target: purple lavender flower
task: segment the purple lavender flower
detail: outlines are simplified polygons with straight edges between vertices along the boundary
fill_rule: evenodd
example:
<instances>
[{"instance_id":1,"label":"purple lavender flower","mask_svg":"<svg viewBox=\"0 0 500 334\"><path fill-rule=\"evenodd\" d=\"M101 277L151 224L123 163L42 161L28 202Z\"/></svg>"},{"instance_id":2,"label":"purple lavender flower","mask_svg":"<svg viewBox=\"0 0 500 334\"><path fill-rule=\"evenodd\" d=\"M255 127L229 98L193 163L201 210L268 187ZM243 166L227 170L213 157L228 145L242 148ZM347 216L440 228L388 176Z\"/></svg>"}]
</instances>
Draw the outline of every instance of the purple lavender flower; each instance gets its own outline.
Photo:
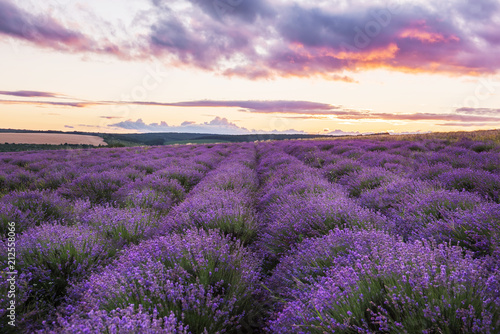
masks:
<instances>
[{"instance_id":1,"label":"purple lavender flower","mask_svg":"<svg viewBox=\"0 0 500 334\"><path fill-rule=\"evenodd\" d=\"M423 163L419 163L415 165L415 171L408 174L409 177L417 179L426 180L432 180L439 179L440 175L447 172L452 169L451 165L447 163L440 163L433 164Z\"/></svg>"},{"instance_id":2,"label":"purple lavender flower","mask_svg":"<svg viewBox=\"0 0 500 334\"><path fill-rule=\"evenodd\" d=\"M144 242L127 250L116 262L109 266L102 272L91 276L88 282L75 287L73 293L81 301L78 306L82 309L69 317L67 322L60 321L64 331L75 326L79 328L95 315L105 311L113 316L133 304L135 318L145 312L154 319L171 317L172 311L180 325L187 326L191 332L201 333L205 330L209 332L219 332L240 327L254 314L259 312L259 302L263 293L259 285L260 274L259 269L260 262L238 242L222 236L216 231L189 230L184 234L173 234ZM171 319L166 324L176 323Z\"/></svg>"},{"instance_id":3,"label":"purple lavender flower","mask_svg":"<svg viewBox=\"0 0 500 334\"><path fill-rule=\"evenodd\" d=\"M442 219L433 221L426 226L418 235L419 237L432 238L444 242L451 242L469 250L473 251L476 257L491 255L497 261L496 266L500 266L500 204L482 203L471 210L456 210L442 217Z\"/></svg>"},{"instance_id":4,"label":"purple lavender flower","mask_svg":"<svg viewBox=\"0 0 500 334\"><path fill-rule=\"evenodd\" d=\"M108 171L100 173L87 173L77 178L69 184L65 185L58 190L64 196L71 199L82 198L87 198L93 203L99 204L112 201L113 194L122 186L126 183L122 174L117 171Z\"/></svg>"},{"instance_id":5,"label":"purple lavender flower","mask_svg":"<svg viewBox=\"0 0 500 334\"><path fill-rule=\"evenodd\" d=\"M77 202L75 205L75 218L79 223L91 227L98 232L105 238L112 241L114 247L122 247L127 244L132 243L137 243L142 240L149 238L158 233L157 229L161 224L163 218L159 218L151 212L141 210L140 208L116 208L109 205L99 206L93 206L88 202Z\"/></svg>"},{"instance_id":6,"label":"purple lavender flower","mask_svg":"<svg viewBox=\"0 0 500 334\"><path fill-rule=\"evenodd\" d=\"M20 331L61 333L78 332L99 333L256 332L266 320L264 305L274 311L267 330L274 333L373 332L498 332L500 301L498 206L500 167L499 148L488 142L435 135L408 142L405 137L196 145L186 145L0 154L0 232L5 236L7 222L15 221L18 234L18 263L17 296ZM5 270L0 273L0 317L4 319L7 287ZM261 268L271 274L265 283L277 299L271 304L261 286ZM1 259L5 266L6 238L0 244ZM106 267L118 253L116 261Z\"/></svg>"},{"instance_id":7,"label":"purple lavender flower","mask_svg":"<svg viewBox=\"0 0 500 334\"><path fill-rule=\"evenodd\" d=\"M425 193L419 193L409 196L406 200L406 204L400 208L393 209L388 212L389 220L392 226L388 226L390 230L394 233L404 237L404 239L417 237L426 226L447 216L456 210L470 211L483 202L480 196L471 193L445 190L438 190Z\"/></svg>"},{"instance_id":8,"label":"purple lavender flower","mask_svg":"<svg viewBox=\"0 0 500 334\"><path fill-rule=\"evenodd\" d=\"M358 227L367 228L386 225L383 217L361 207L351 200L343 196L333 193L324 193L305 196L288 196L272 204L266 209L267 215L265 219L266 225L260 236L258 243L261 249L268 257L273 258L279 257L296 244L306 238L322 236L334 228L351 227Z\"/></svg>"},{"instance_id":9,"label":"purple lavender flower","mask_svg":"<svg viewBox=\"0 0 500 334\"><path fill-rule=\"evenodd\" d=\"M486 197L500 204L500 175L496 175L482 170L475 170L468 168L460 168L444 173L440 176L440 180L447 188L451 189L464 190L477 193Z\"/></svg>"},{"instance_id":10,"label":"purple lavender flower","mask_svg":"<svg viewBox=\"0 0 500 334\"><path fill-rule=\"evenodd\" d=\"M419 332L428 333L436 331L459 333L496 333L499 327L499 309L491 299L499 296L491 295L490 280L491 275L484 267L482 261L474 260L468 255L464 256L462 248L421 242L405 243L397 240L373 235L373 243L362 236L364 232L352 232L353 236L331 232L342 240L336 241L334 237L320 239L320 243L329 240L335 249L340 244L340 252L334 251L327 255L329 268L325 270L326 274L305 290L297 289L293 300L286 303L282 311L278 312L269 325L269 331L273 333L374 332ZM352 242L357 243L357 234L361 233L361 245L350 246ZM303 271L297 267L300 281ZM303 257L308 254L298 251ZM293 282L293 276L287 279ZM312 270L306 269L306 273Z\"/></svg>"},{"instance_id":11,"label":"purple lavender flower","mask_svg":"<svg viewBox=\"0 0 500 334\"><path fill-rule=\"evenodd\" d=\"M371 209L377 210L385 214L392 210L404 211L404 209L412 195L427 193L438 189L437 185L430 182L427 182L405 178L397 178L392 181L380 187L362 192L359 199L361 205Z\"/></svg>"},{"instance_id":12,"label":"purple lavender flower","mask_svg":"<svg viewBox=\"0 0 500 334\"><path fill-rule=\"evenodd\" d=\"M194 227L208 229L219 229L225 233L230 234L241 239L245 243L250 243L255 237L257 232L258 224L255 217L255 209L252 208L252 200L245 194L237 193L233 191L217 190L215 189L205 194L199 193L195 196L191 197L176 208L171 219L170 226L176 230L190 228Z\"/></svg>"},{"instance_id":13,"label":"purple lavender flower","mask_svg":"<svg viewBox=\"0 0 500 334\"><path fill-rule=\"evenodd\" d=\"M172 179L178 180L179 182L184 188L187 192L191 189L203 178L204 174L200 171L195 169L187 168L181 165L173 165L155 172L153 175L163 178Z\"/></svg>"},{"instance_id":14,"label":"purple lavender flower","mask_svg":"<svg viewBox=\"0 0 500 334\"><path fill-rule=\"evenodd\" d=\"M61 224L71 223L73 217L71 203L53 192L47 191L31 191L13 192L6 195L0 199L0 220L2 223L2 231L6 223L13 221L17 223L17 231L21 232L30 227L36 226L45 223L57 222Z\"/></svg>"},{"instance_id":15,"label":"purple lavender flower","mask_svg":"<svg viewBox=\"0 0 500 334\"><path fill-rule=\"evenodd\" d=\"M172 311L169 316L160 317L155 309L151 314L144 312L141 304L136 308L132 305L126 308L113 310L109 312L103 310L91 311L86 314L86 317L74 317L69 320L60 316L57 321L58 326L55 330L50 328L43 332L53 334L91 333L98 334L102 333L119 334L134 334L138 333L151 334L165 333L178 334L186 334L191 333L188 326L184 325L181 319L177 319Z\"/></svg>"},{"instance_id":16,"label":"purple lavender flower","mask_svg":"<svg viewBox=\"0 0 500 334\"><path fill-rule=\"evenodd\" d=\"M380 187L385 185L396 178L396 176L388 171L382 168L376 167L367 168L360 171L346 175L345 175L337 181L344 186L351 196L355 197L359 197L363 192Z\"/></svg>"},{"instance_id":17,"label":"purple lavender flower","mask_svg":"<svg viewBox=\"0 0 500 334\"><path fill-rule=\"evenodd\" d=\"M184 229L194 227L206 229L218 229L226 234L230 234L240 239L246 244L252 242L255 237L258 225L255 216L253 195L258 185L257 173L246 165L253 164L255 157L255 151L243 152L231 155L226 162L210 173L191 191L189 198L173 210L171 218L163 229L167 231Z\"/></svg>"},{"instance_id":18,"label":"purple lavender flower","mask_svg":"<svg viewBox=\"0 0 500 334\"><path fill-rule=\"evenodd\" d=\"M186 192L177 179L164 178L156 175L150 175L131 183L128 183L113 194L113 198L124 206L141 208L146 209L152 209L164 214L168 213L172 206L176 205L184 199Z\"/></svg>"},{"instance_id":19,"label":"purple lavender flower","mask_svg":"<svg viewBox=\"0 0 500 334\"><path fill-rule=\"evenodd\" d=\"M82 226L78 227L44 224L28 230L18 237L16 244L16 269L21 273L17 282L18 294L25 297L18 300L17 309L19 318L30 323L39 316L47 316L64 298L67 286L72 282L76 282L87 276L98 267L104 264L112 254L112 250L108 249L103 240L96 232L87 227ZM3 248L0 257L2 268L8 268L7 252ZM5 243L2 243L2 248L6 247Z\"/></svg>"},{"instance_id":20,"label":"purple lavender flower","mask_svg":"<svg viewBox=\"0 0 500 334\"><path fill-rule=\"evenodd\" d=\"M282 302L287 301L294 300L297 295L312 287L316 283L327 274L331 267L336 266L350 266L355 257L361 254L368 256L373 249L376 249L378 244L392 242L394 238L380 231L354 231L350 229L333 229L325 236L318 238L309 238L298 244L296 248L282 258L277 266L272 273L266 284Z\"/></svg>"},{"instance_id":21,"label":"purple lavender flower","mask_svg":"<svg viewBox=\"0 0 500 334\"><path fill-rule=\"evenodd\" d=\"M340 178L345 177L349 175L354 172L361 171L362 167L360 163L355 161L351 159L345 159L338 160L335 164L327 165L323 168L324 173L330 182L339 182Z\"/></svg>"}]
</instances>

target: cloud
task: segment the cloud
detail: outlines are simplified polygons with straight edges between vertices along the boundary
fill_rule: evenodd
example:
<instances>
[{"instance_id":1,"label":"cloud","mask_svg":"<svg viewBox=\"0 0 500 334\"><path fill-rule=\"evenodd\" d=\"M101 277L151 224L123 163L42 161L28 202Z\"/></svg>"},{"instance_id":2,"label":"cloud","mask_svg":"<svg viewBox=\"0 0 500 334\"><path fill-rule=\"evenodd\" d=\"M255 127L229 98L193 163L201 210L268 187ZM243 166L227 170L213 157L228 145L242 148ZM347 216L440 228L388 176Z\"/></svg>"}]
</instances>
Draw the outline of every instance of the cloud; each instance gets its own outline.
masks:
<instances>
[{"instance_id":1,"label":"cloud","mask_svg":"<svg viewBox=\"0 0 500 334\"><path fill-rule=\"evenodd\" d=\"M415 121L455 121L467 123L470 122L500 122L500 117L487 117L471 115L448 114L426 113L401 114L389 113L361 113L354 111L351 113L347 112L343 115L338 116L339 119L359 120L368 119L386 120Z\"/></svg>"},{"instance_id":2,"label":"cloud","mask_svg":"<svg viewBox=\"0 0 500 334\"><path fill-rule=\"evenodd\" d=\"M347 82L357 82L343 72L380 68L416 73L420 72L443 73L456 75L490 73L500 70L500 4L495 0L462 0L441 2L428 0L414 2L407 0L398 5L388 5L383 1L352 0L348 6L332 5L329 1L309 2L302 1L232 0L151 0L153 8L143 13L136 13L135 30L112 26L96 34L85 35L72 26L78 26L78 22L63 25L67 18L57 18L47 15L37 16L16 6L12 1L0 0L0 33L45 47L70 52L90 52L130 59L160 57L169 65L193 67L229 76L237 76L251 79L298 76L303 77L321 76L326 79ZM92 16L93 22L79 22L82 25L104 25L97 16ZM124 40L111 43L117 29Z\"/></svg>"},{"instance_id":3,"label":"cloud","mask_svg":"<svg viewBox=\"0 0 500 334\"><path fill-rule=\"evenodd\" d=\"M215 20L223 20L229 18L236 19L248 23L254 23L258 17L262 17L271 16L274 12L274 10L268 2L263 0L254 0L250 1L242 0L233 0L229 1L217 0L188 0L192 3L198 6L206 14Z\"/></svg>"},{"instance_id":4,"label":"cloud","mask_svg":"<svg viewBox=\"0 0 500 334\"><path fill-rule=\"evenodd\" d=\"M243 111L257 113L291 113L306 114L310 113L317 114L323 113L330 114L332 110L341 108L327 104L314 102L304 101L274 100L270 101L248 100L222 101L224 100L201 100L199 101L194 101L171 103L161 103L155 105L161 105L181 107L230 107L239 108Z\"/></svg>"},{"instance_id":5,"label":"cloud","mask_svg":"<svg viewBox=\"0 0 500 334\"><path fill-rule=\"evenodd\" d=\"M420 121L440 121L479 122L495 122L500 121L500 114L496 117L484 117L480 115L469 115L453 114L423 113L404 114L394 113L378 113L360 110L354 110L335 105L306 101L288 101L284 100L272 101L229 101L204 100L200 101L195 101L171 103L154 103L154 105L159 105L183 107L235 107L244 112L253 113L282 114L288 115L299 114L308 116L300 116L302 118L324 116L334 116L339 119L346 120L379 120Z\"/></svg>"},{"instance_id":6,"label":"cloud","mask_svg":"<svg viewBox=\"0 0 500 334\"><path fill-rule=\"evenodd\" d=\"M291 6L285 9L276 25L282 39L268 60L268 64L282 75L290 74L302 76L340 71L346 69L354 71L375 68L389 68L402 71L467 73L489 69L481 68L480 61L473 60L471 56L484 59L482 51L474 49L466 34L449 20L445 20L423 8L414 6L405 11L376 6L367 7L360 5L341 12L323 10L317 7L309 8L298 6ZM496 60L495 67L500 65Z\"/></svg>"},{"instance_id":7,"label":"cloud","mask_svg":"<svg viewBox=\"0 0 500 334\"><path fill-rule=\"evenodd\" d=\"M462 108L456 109L456 113L413 113L409 114L401 113L393 113L373 112L366 110L356 110L331 104L307 101L281 100L206 100L175 102L135 101L86 101L66 102L44 101L24 101L0 100L0 104L22 104L62 106L78 108L83 108L96 105L136 105L162 107L177 107L192 108L201 107L224 108L238 108L240 112L267 114L278 114L288 118L307 119L322 119L326 118L344 120L373 120L396 121L440 121L470 123L500 122L500 109L476 108ZM200 124L204 127L211 126L217 126L227 129L242 130L232 123L224 123L227 119L216 117L212 123ZM134 130L134 125L145 129L146 124L139 121L131 123L129 121L118 123L122 126L127 126ZM182 123L180 127L198 127L201 125L187 121ZM114 116L101 116L101 118L110 119L119 118ZM149 125L149 130L155 130L155 123ZM163 127L172 128L165 124L157 125Z\"/></svg>"},{"instance_id":8,"label":"cloud","mask_svg":"<svg viewBox=\"0 0 500 334\"><path fill-rule=\"evenodd\" d=\"M196 15L189 20L182 20L178 12L173 12L168 10L163 13L156 23L151 26L151 31L148 37L150 50L145 50L145 54L153 54L168 59L172 64L192 66L206 70L217 71L223 69L228 60L237 54L241 54L247 59L252 58L256 55L252 42L255 29L235 28L221 23L209 17ZM194 20L195 24L189 24Z\"/></svg>"},{"instance_id":9,"label":"cloud","mask_svg":"<svg viewBox=\"0 0 500 334\"><path fill-rule=\"evenodd\" d=\"M93 105L99 104L101 103L95 102L67 102L45 101L29 101L7 100L0 100L0 104L24 104L28 105L47 106L60 106L67 107L82 108Z\"/></svg>"},{"instance_id":10,"label":"cloud","mask_svg":"<svg viewBox=\"0 0 500 334\"><path fill-rule=\"evenodd\" d=\"M456 108L457 113L471 115L490 115L499 116L500 118L500 109L490 108L472 108L465 107L457 109Z\"/></svg>"},{"instance_id":11,"label":"cloud","mask_svg":"<svg viewBox=\"0 0 500 334\"><path fill-rule=\"evenodd\" d=\"M306 101L280 100L274 100L270 101L262 100L236 100L232 101L216 100L205 100L178 102L135 101L84 101L66 102L44 101L28 101L6 100L0 100L0 103L7 104L16 104L55 105L81 108L96 105L136 105L166 107L205 107L222 108L227 107L238 108L242 111L256 113L280 113L289 114L334 115L338 113L343 113L340 106L334 106L329 104ZM105 118L108 116L101 116Z\"/></svg>"},{"instance_id":12,"label":"cloud","mask_svg":"<svg viewBox=\"0 0 500 334\"><path fill-rule=\"evenodd\" d=\"M325 135L340 136L345 136L360 135L360 133L358 132L346 132L342 130L338 129L329 132L328 133L329 129L325 129L326 131Z\"/></svg>"},{"instance_id":13,"label":"cloud","mask_svg":"<svg viewBox=\"0 0 500 334\"><path fill-rule=\"evenodd\" d=\"M420 134L428 134L433 132L431 131L426 131L420 130L414 131L396 132L393 131L393 130L389 130L391 131L388 131L389 135L403 135Z\"/></svg>"},{"instance_id":14,"label":"cloud","mask_svg":"<svg viewBox=\"0 0 500 334\"><path fill-rule=\"evenodd\" d=\"M495 0L462 0L458 1L457 10L464 16L472 20L477 21L491 20L494 16L494 14L498 12L500 8L500 4Z\"/></svg>"},{"instance_id":15,"label":"cloud","mask_svg":"<svg viewBox=\"0 0 500 334\"><path fill-rule=\"evenodd\" d=\"M493 126L497 125L497 127L500 123L500 120L497 124L488 122L469 123L446 123L436 124L436 125L440 126L444 126L463 127L474 127L489 126Z\"/></svg>"},{"instance_id":16,"label":"cloud","mask_svg":"<svg viewBox=\"0 0 500 334\"><path fill-rule=\"evenodd\" d=\"M245 134L252 133L247 128L240 127L224 118L219 117L215 117L212 121L199 124L192 122L184 122L179 126L170 126L165 122L146 124L141 118L135 121L129 120L109 125L111 127L117 127L123 129L147 133L156 132L182 132L197 133L220 134Z\"/></svg>"},{"instance_id":17,"label":"cloud","mask_svg":"<svg viewBox=\"0 0 500 334\"><path fill-rule=\"evenodd\" d=\"M208 122L198 123L191 121L186 121L178 126L171 126L164 122L147 124L141 118L135 121L129 120L109 125L109 127L113 127L122 129L138 131L143 133L166 132L181 132L190 133L213 134L221 134L238 135L264 133L277 134L306 134L306 132L292 129L281 131L282 130L264 131L251 130L239 126L225 118L215 117L214 119Z\"/></svg>"},{"instance_id":18,"label":"cloud","mask_svg":"<svg viewBox=\"0 0 500 334\"><path fill-rule=\"evenodd\" d=\"M293 119L308 120L316 119L319 120L328 120L331 118L326 115L305 115L301 116L287 115L282 115L281 117L289 119Z\"/></svg>"},{"instance_id":19,"label":"cloud","mask_svg":"<svg viewBox=\"0 0 500 334\"><path fill-rule=\"evenodd\" d=\"M73 126L67 125L63 126L66 128L72 129L76 128Z\"/></svg>"},{"instance_id":20,"label":"cloud","mask_svg":"<svg viewBox=\"0 0 500 334\"><path fill-rule=\"evenodd\" d=\"M0 33L32 42L41 46L47 46L59 49L69 49L80 50L85 48L89 41L78 32L67 29L51 18L45 17L38 17L17 7L11 2L2 0L0 3Z\"/></svg>"},{"instance_id":21,"label":"cloud","mask_svg":"<svg viewBox=\"0 0 500 334\"><path fill-rule=\"evenodd\" d=\"M77 52L89 52L103 54L109 54L123 58L130 58L130 56L124 53L125 45L120 46L109 43L105 37L103 43L91 37L87 36L76 30L70 29L64 26L56 19L48 15L37 16L16 6L17 5L8 0L0 0L0 34L6 35L14 38L30 42L40 47L51 48L57 50L76 53Z\"/></svg>"},{"instance_id":22,"label":"cloud","mask_svg":"<svg viewBox=\"0 0 500 334\"><path fill-rule=\"evenodd\" d=\"M52 93L48 92L34 91L0 91L0 95L5 95L21 97L40 97L55 98L59 96L59 94Z\"/></svg>"},{"instance_id":23,"label":"cloud","mask_svg":"<svg viewBox=\"0 0 500 334\"><path fill-rule=\"evenodd\" d=\"M307 132L293 129L289 129L287 130L274 130L266 132L267 131L254 131L254 133L262 133L279 134L308 134Z\"/></svg>"},{"instance_id":24,"label":"cloud","mask_svg":"<svg viewBox=\"0 0 500 334\"><path fill-rule=\"evenodd\" d=\"M351 77L343 75L334 74L330 79L334 81L340 81L348 83L358 83L360 82L356 80Z\"/></svg>"},{"instance_id":25,"label":"cloud","mask_svg":"<svg viewBox=\"0 0 500 334\"><path fill-rule=\"evenodd\" d=\"M111 120L114 119L121 119L124 117L116 116L100 116L100 118Z\"/></svg>"},{"instance_id":26,"label":"cloud","mask_svg":"<svg viewBox=\"0 0 500 334\"><path fill-rule=\"evenodd\" d=\"M327 79L353 82L353 79L339 74L345 70L355 71L376 68L385 68L406 72L441 72L455 74L473 74L495 72L500 68L500 38L497 33L499 26L496 19L500 11L494 0L484 0L476 2L462 1L451 3L425 3L413 4L406 2L400 6L386 6L374 1L370 6L361 1L354 1L347 9L337 10L321 3L306 5L300 2L275 4L271 10L268 3L244 1L239 5L229 5L235 1L217 0L233 10L224 10L224 17L228 18L231 24L224 24L211 1L192 1L198 6L184 13L191 20L181 20L182 14L177 11L175 18L167 8L152 27L150 36L153 48L159 54L162 50L179 63L219 72L229 76L243 76L251 79L281 76L321 76ZM470 20L475 20L474 25L463 25ZM248 4L252 4L252 8L244 8ZM440 13L451 13L447 17ZM193 26L186 22L197 22Z\"/></svg>"}]
</instances>

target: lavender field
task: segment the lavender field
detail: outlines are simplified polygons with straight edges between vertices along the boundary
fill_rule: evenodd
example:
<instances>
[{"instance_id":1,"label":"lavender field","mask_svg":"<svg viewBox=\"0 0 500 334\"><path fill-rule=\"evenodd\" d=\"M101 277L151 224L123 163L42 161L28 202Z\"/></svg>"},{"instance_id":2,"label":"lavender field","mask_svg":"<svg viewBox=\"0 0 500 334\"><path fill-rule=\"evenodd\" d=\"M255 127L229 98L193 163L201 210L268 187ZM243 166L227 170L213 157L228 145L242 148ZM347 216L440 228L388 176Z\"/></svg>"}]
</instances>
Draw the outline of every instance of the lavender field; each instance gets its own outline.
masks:
<instances>
[{"instance_id":1,"label":"lavender field","mask_svg":"<svg viewBox=\"0 0 500 334\"><path fill-rule=\"evenodd\" d=\"M0 287L0 332L90 333L500 333L500 145L488 141L456 140L428 137L419 141L360 139L321 141L293 141L32 152L0 154L0 231L2 235ZM10 325L9 297L15 279L15 328Z\"/></svg>"}]
</instances>

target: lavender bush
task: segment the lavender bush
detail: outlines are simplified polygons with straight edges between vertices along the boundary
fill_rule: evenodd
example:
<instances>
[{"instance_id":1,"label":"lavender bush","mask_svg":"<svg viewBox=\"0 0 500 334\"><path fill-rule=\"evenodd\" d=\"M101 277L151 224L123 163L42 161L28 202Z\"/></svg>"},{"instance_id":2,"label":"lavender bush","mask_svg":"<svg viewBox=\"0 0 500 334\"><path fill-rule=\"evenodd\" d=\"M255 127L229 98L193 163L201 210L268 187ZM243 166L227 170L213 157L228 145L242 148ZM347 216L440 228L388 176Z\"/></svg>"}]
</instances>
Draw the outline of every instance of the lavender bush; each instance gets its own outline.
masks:
<instances>
[{"instance_id":1,"label":"lavender bush","mask_svg":"<svg viewBox=\"0 0 500 334\"><path fill-rule=\"evenodd\" d=\"M92 203L101 204L107 202L111 202L113 194L123 186L126 182L121 174L116 171L108 171L110 172L96 173L89 173L79 177L70 183L65 185L58 190L64 196L71 199L82 198L88 198Z\"/></svg>"},{"instance_id":2,"label":"lavender bush","mask_svg":"<svg viewBox=\"0 0 500 334\"><path fill-rule=\"evenodd\" d=\"M484 268L481 261L472 259L468 254L464 256L461 248L422 242L407 243L389 238L380 238L371 243L361 235L360 245L356 235L345 240L335 240L344 237L336 231L337 237L323 238L319 242L324 244L327 240L333 243L333 248L340 247L338 251L330 251L329 268L323 268L326 274L309 288L304 290L296 289L294 299L287 303L270 323L269 330L273 333L375 332L466 333L495 333L500 327L500 313L487 288L490 275ZM374 240L380 236L372 235Z\"/></svg>"},{"instance_id":3,"label":"lavender bush","mask_svg":"<svg viewBox=\"0 0 500 334\"><path fill-rule=\"evenodd\" d=\"M482 203L481 197L472 193L464 192L440 190L423 193L419 193L409 197L403 207L399 209L394 209L388 214L391 219L391 228L393 233L403 236L405 239L412 238L417 238L423 229L434 222L444 218L458 210L463 211L470 211Z\"/></svg>"},{"instance_id":4,"label":"lavender bush","mask_svg":"<svg viewBox=\"0 0 500 334\"><path fill-rule=\"evenodd\" d=\"M45 224L25 231L18 239L16 245L16 267L21 273L16 283L21 297L18 301L17 308L21 322L29 322L25 324L29 328L30 322L35 321L39 317L44 317L62 302L66 293L66 289L70 283L78 281L87 276L94 270L105 263L114 251L108 248L98 234L90 229L83 226L77 227ZM3 245L0 259L2 268L8 268L7 254Z\"/></svg>"},{"instance_id":5,"label":"lavender bush","mask_svg":"<svg viewBox=\"0 0 500 334\"><path fill-rule=\"evenodd\" d=\"M109 318L126 323L132 323L145 312L147 330L160 327L176 326L182 328L186 328L193 333L234 331L244 324L255 312L259 312L259 301L264 295L259 286L259 261L238 242L222 236L216 231L189 230L184 234L176 234L147 241L126 251L117 261L98 274L94 275L83 285L75 287L75 298L80 300L76 307L82 310L77 310L66 319L58 320L63 332L71 328L86 328L86 323L95 317L104 318L101 326L109 330L113 322ZM164 319L163 324L158 323L158 319ZM171 318L174 313L175 319Z\"/></svg>"},{"instance_id":6,"label":"lavender bush","mask_svg":"<svg viewBox=\"0 0 500 334\"><path fill-rule=\"evenodd\" d=\"M0 221L2 225L1 231L5 231L5 224L10 221L17 222L17 231L21 232L30 227L37 226L44 223L50 223L57 222L61 224L72 224L73 212L71 203L53 192L47 191L36 191L30 191L12 192L0 199Z\"/></svg>"}]
</instances>

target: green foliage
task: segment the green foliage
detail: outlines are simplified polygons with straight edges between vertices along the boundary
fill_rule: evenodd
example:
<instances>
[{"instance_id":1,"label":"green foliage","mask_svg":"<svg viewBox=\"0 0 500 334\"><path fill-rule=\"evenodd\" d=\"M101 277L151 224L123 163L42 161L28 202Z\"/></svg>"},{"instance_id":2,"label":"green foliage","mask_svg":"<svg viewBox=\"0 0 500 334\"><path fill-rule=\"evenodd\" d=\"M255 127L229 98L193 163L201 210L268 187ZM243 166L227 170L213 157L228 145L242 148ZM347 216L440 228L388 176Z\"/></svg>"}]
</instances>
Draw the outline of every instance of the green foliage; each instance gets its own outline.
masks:
<instances>
[{"instance_id":1,"label":"green foliage","mask_svg":"<svg viewBox=\"0 0 500 334\"><path fill-rule=\"evenodd\" d=\"M366 277L362 278L356 286L351 289L352 293L342 294L332 309L323 311L328 317L346 325L346 329L337 332L342 333L357 333L356 328L373 333L390 333L394 332L419 333L424 329L433 329L432 333L452 334L457 333L469 333L473 332L475 318L480 318L483 311L483 305L480 295L469 289L461 289L453 293L445 287L431 284L426 287L416 287L400 277L387 276L374 278ZM307 324L307 333L322 333L329 332L328 328L323 328L320 321ZM462 314L455 312L462 309ZM468 305L467 310L462 307Z\"/></svg>"},{"instance_id":2,"label":"green foliage","mask_svg":"<svg viewBox=\"0 0 500 334\"><path fill-rule=\"evenodd\" d=\"M51 150L62 150L79 149L83 149L96 148L92 145L87 145L65 144L58 145L42 144L13 144L5 143L0 145L0 152L17 152L28 151Z\"/></svg>"}]
</instances>

